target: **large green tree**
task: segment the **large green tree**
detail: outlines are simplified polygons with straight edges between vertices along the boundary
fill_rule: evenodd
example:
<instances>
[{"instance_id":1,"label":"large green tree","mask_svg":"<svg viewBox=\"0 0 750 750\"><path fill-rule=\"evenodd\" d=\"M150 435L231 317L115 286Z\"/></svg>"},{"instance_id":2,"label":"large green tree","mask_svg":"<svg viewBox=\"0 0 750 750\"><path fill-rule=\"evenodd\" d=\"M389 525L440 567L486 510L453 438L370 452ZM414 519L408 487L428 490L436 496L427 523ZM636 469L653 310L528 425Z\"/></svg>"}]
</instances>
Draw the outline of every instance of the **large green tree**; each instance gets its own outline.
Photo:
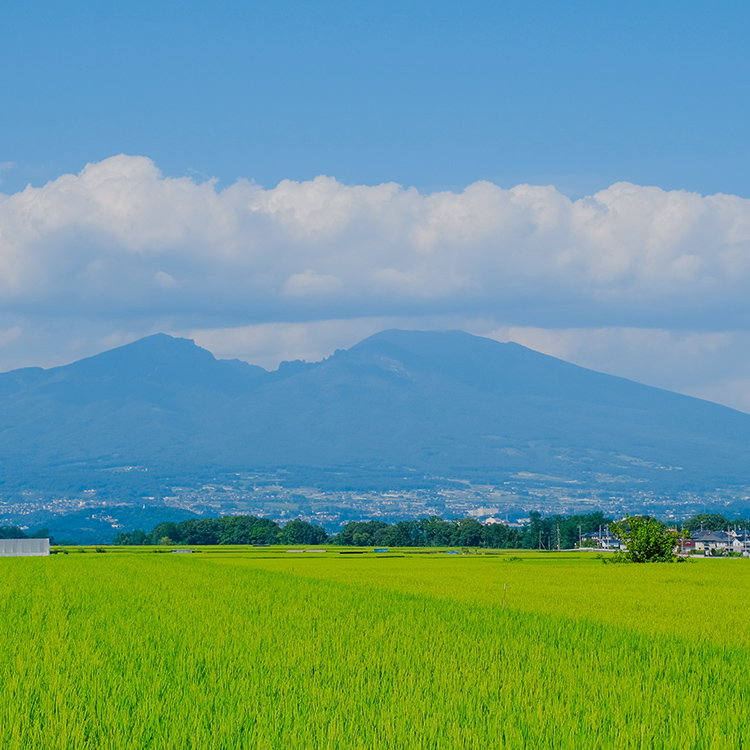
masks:
<instances>
[{"instance_id":1,"label":"large green tree","mask_svg":"<svg viewBox=\"0 0 750 750\"><path fill-rule=\"evenodd\" d=\"M633 516L627 515L622 521L610 524L610 531L615 537L625 544L627 551L621 554L627 559L635 563L652 562L670 562L677 559L674 551L680 535L677 531L668 529L659 521L648 516Z\"/></svg>"},{"instance_id":2,"label":"large green tree","mask_svg":"<svg viewBox=\"0 0 750 750\"><path fill-rule=\"evenodd\" d=\"M731 527L740 529L746 527L750 523L747 519L738 518L731 520L722 514L716 513L699 513L684 522L683 528L688 531L707 530L713 531L724 530Z\"/></svg>"},{"instance_id":3,"label":"large green tree","mask_svg":"<svg viewBox=\"0 0 750 750\"><path fill-rule=\"evenodd\" d=\"M328 541L328 536L326 532L322 527L312 524L301 519L296 519L288 522L284 527L279 535L278 540L281 544L293 544L314 545L323 544Z\"/></svg>"},{"instance_id":4,"label":"large green tree","mask_svg":"<svg viewBox=\"0 0 750 750\"><path fill-rule=\"evenodd\" d=\"M0 539L20 539L27 538L27 536L19 527L15 526L0 526Z\"/></svg>"},{"instance_id":5,"label":"large green tree","mask_svg":"<svg viewBox=\"0 0 750 750\"><path fill-rule=\"evenodd\" d=\"M337 545L354 546L382 546L387 544L386 536L392 527L387 523L375 520L370 521L356 522L354 521L347 523L343 529L333 538L332 542Z\"/></svg>"}]
</instances>

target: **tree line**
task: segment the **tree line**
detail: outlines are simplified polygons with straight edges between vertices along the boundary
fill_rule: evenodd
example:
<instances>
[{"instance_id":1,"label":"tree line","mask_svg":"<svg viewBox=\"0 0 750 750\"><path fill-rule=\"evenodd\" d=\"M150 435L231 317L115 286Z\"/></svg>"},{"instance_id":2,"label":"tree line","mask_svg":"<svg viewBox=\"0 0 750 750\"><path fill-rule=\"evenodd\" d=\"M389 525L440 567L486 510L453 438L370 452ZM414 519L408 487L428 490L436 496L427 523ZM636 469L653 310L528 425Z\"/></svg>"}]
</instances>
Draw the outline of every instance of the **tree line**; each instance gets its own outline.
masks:
<instances>
[{"instance_id":1,"label":"tree line","mask_svg":"<svg viewBox=\"0 0 750 750\"><path fill-rule=\"evenodd\" d=\"M711 531L725 531L729 529L733 529L737 530L750 528L750 519L738 518L734 519L730 519L722 514L716 513L698 513L690 519L681 524L683 529L690 532L702 530Z\"/></svg>"},{"instance_id":2,"label":"tree line","mask_svg":"<svg viewBox=\"0 0 750 750\"><path fill-rule=\"evenodd\" d=\"M344 546L381 547L459 547L545 549L573 547L582 536L606 529L612 520L599 512L584 515L543 517L537 512L532 512L528 523L518 527L500 523L482 524L473 518L446 520L435 516L389 523L377 520L348 522L338 534L330 535L320 526L298 519L290 521L283 526L270 519L251 516L223 516L216 519L207 518L161 523L149 532L140 529L118 533L112 543L116 545L214 545L237 544L300 545L331 544Z\"/></svg>"},{"instance_id":3,"label":"tree line","mask_svg":"<svg viewBox=\"0 0 750 750\"><path fill-rule=\"evenodd\" d=\"M248 545L266 545L321 544L329 542L329 536L323 528L300 519L290 521L282 527L271 519L242 515L236 516L223 516L216 519L206 518L160 523L149 532L138 529L131 532L119 532L112 542L116 545L227 545L233 544Z\"/></svg>"},{"instance_id":4,"label":"tree line","mask_svg":"<svg viewBox=\"0 0 750 750\"><path fill-rule=\"evenodd\" d=\"M50 538L50 543L54 544L49 529L43 528L33 532L26 533L17 526L8 525L10 526L0 526L0 539L21 539Z\"/></svg>"},{"instance_id":5,"label":"tree line","mask_svg":"<svg viewBox=\"0 0 750 750\"><path fill-rule=\"evenodd\" d=\"M114 545L222 545L231 544L306 545L327 544L369 547L468 547L518 549L568 549L577 545L582 537L607 532L613 520L599 512L571 516L556 515L544 517L538 512L531 512L528 522L515 527L504 523L482 524L473 518L446 520L435 516L389 523L377 520L348 522L337 534L328 534L322 527L300 519L292 520L282 526L270 519L241 515L160 523L149 532L140 529L118 533L113 540ZM711 530L724 530L728 528L750 528L750 520L740 518L732 520L719 513L700 513L681 524L684 531ZM0 538L41 538L52 537L47 528L28 533L16 526L0 526ZM57 541L51 538L51 543L74 544L68 541Z\"/></svg>"},{"instance_id":6,"label":"tree line","mask_svg":"<svg viewBox=\"0 0 750 750\"><path fill-rule=\"evenodd\" d=\"M436 516L388 524L380 521L350 522L333 538L332 543L349 546L440 547L468 547L518 549L559 549L572 548L582 536L606 529L613 520L598 512L582 515L542 517L540 512L532 512L528 522L518 527L500 523L482 524L472 517L448 521Z\"/></svg>"}]
</instances>

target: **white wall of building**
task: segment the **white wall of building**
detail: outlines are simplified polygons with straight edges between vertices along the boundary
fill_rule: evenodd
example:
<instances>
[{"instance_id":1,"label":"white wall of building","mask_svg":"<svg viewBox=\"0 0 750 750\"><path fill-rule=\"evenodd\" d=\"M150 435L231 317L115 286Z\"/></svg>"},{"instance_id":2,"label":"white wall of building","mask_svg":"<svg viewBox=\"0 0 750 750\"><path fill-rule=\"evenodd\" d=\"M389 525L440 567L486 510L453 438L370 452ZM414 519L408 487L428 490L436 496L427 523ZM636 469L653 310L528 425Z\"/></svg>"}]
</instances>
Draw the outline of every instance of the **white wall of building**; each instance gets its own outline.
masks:
<instances>
[{"instance_id":1,"label":"white wall of building","mask_svg":"<svg viewBox=\"0 0 750 750\"><path fill-rule=\"evenodd\" d=\"M50 553L50 543L49 539L0 539L0 557L31 556L48 556Z\"/></svg>"}]
</instances>

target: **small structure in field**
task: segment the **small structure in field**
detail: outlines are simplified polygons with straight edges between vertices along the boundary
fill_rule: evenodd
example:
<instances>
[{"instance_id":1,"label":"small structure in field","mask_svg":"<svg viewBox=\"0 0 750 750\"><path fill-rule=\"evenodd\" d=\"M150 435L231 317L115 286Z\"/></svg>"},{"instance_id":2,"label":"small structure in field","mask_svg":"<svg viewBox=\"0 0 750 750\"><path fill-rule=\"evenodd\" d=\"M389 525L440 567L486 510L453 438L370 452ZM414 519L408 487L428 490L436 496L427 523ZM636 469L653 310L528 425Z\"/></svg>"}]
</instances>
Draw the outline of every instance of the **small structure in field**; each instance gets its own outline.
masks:
<instances>
[{"instance_id":1,"label":"small structure in field","mask_svg":"<svg viewBox=\"0 0 750 750\"><path fill-rule=\"evenodd\" d=\"M49 538L26 538L22 539L0 539L0 557L37 556L49 556L50 552L50 542Z\"/></svg>"}]
</instances>

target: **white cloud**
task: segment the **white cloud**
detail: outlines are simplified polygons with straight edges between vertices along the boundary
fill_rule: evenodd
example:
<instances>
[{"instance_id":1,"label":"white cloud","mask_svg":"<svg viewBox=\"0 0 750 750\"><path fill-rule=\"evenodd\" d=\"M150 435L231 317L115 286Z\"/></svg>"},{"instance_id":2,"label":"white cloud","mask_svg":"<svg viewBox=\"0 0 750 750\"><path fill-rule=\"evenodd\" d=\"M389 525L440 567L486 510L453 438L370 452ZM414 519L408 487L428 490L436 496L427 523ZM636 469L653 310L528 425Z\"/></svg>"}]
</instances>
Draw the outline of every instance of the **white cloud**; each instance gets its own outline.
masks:
<instances>
[{"instance_id":1,"label":"white cloud","mask_svg":"<svg viewBox=\"0 0 750 750\"><path fill-rule=\"evenodd\" d=\"M705 332L625 327L576 328L572 329L547 329L532 327L503 326L493 330L485 330L482 334L501 342L514 341L535 350L593 369L610 373L660 387L670 388L696 395L695 390L715 377L717 371L750 365L750 334L742 332Z\"/></svg>"},{"instance_id":2,"label":"white cloud","mask_svg":"<svg viewBox=\"0 0 750 750\"><path fill-rule=\"evenodd\" d=\"M309 303L319 316L325 299L327 315L352 314L352 301L366 309L389 315L395 302L410 312L435 312L435 303L447 303L454 309L504 311L521 307L558 322L563 315L619 315L622 322L648 314L654 325L677 308L695 316L719 314L731 305L742 308L750 288L750 201L730 195L708 196L619 183L590 197L572 201L551 187L520 186L507 190L482 181L458 193L423 194L396 185L346 186L327 176L300 183L287 180L268 190L243 180L221 191L213 181L198 183L188 178L165 178L148 158L119 156L86 166L79 175L65 175L42 187L0 196L0 304L6 310L33 303L51 311L66 308L73 297L81 308L100 315L115 308L141 314L164 310L164 286L171 287L173 304L183 309L188 301L194 313L256 316L270 306L278 313L292 296L299 316Z\"/></svg>"},{"instance_id":3,"label":"white cloud","mask_svg":"<svg viewBox=\"0 0 750 750\"><path fill-rule=\"evenodd\" d=\"M282 286L282 290L284 294L291 297L324 296L338 291L342 284L341 279L335 275L329 274L319 274L310 269L306 269L303 273L297 273L293 274L286 280Z\"/></svg>"},{"instance_id":4,"label":"white cloud","mask_svg":"<svg viewBox=\"0 0 750 750\"><path fill-rule=\"evenodd\" d=\"M160 330L190 334L220 356L238 356L270 367L288 358L317 359L385 327L460 328L526 344L584 365L683 391L715 394L724 382L726 401L743 404L750 319L750 200L723 194L708 196L621 183L574 202L552 187L521 185L508 190L483 181L461 191L426 194L394 184L352 187L327 176L304 182L284 181L269 190L243 179L221 191L215 181L164 177L149 158L120 155L85 167L78 175L65 175L43 186L0 197L0 330L19 332L0 339L0 365L55 364L98 351L108 342L125 341Z\"/></svg>"},{"instance_id":5,"label":"white cloud","mask_svg":"<svg viewBox=\"0 0 750 750\"><path fill-rule=\"evenodd\" d=\"M238 358L268 369L275 369L281 361L300 359L310 362L320 361L340 348L348 348L364 338L388 327L388 321L381 319L359 320L355 319L289 323L268 323L221 329L191 329L177 332L209 350L220 358Z\"/></svg>"},{"instance_id":6,"label":"white cloud","mask_svg":"<svg viewBox=\"0 0 750 750\"><path fill-rule=\"evenodd\" d=\"M174 277L167 273L163 271L159 271L154 274L154 279L158 285L165 289L171 289L177 286L178 282Z\"/></svg>"},{"instance_id":7,"label":"white cloud","mask_svg":"<svg viewBox=\"0 0 750 750\"><path fill-rule=\"evenodd\" d=\"M710 401L720 403L750 414L750 378L728 378L705 384L689 389L686 394Z\"/></svg>"},{"instance_id":8,"label":"white cloud","mask_svg":"<svg viewBox=\"0 0 750 750\"><path fill-rule=\"evenodd\" d=\"M0 331L0 347L5 347L19 340L23 332L21 326L17 325Z\"/></svg>"}]
</instances>

